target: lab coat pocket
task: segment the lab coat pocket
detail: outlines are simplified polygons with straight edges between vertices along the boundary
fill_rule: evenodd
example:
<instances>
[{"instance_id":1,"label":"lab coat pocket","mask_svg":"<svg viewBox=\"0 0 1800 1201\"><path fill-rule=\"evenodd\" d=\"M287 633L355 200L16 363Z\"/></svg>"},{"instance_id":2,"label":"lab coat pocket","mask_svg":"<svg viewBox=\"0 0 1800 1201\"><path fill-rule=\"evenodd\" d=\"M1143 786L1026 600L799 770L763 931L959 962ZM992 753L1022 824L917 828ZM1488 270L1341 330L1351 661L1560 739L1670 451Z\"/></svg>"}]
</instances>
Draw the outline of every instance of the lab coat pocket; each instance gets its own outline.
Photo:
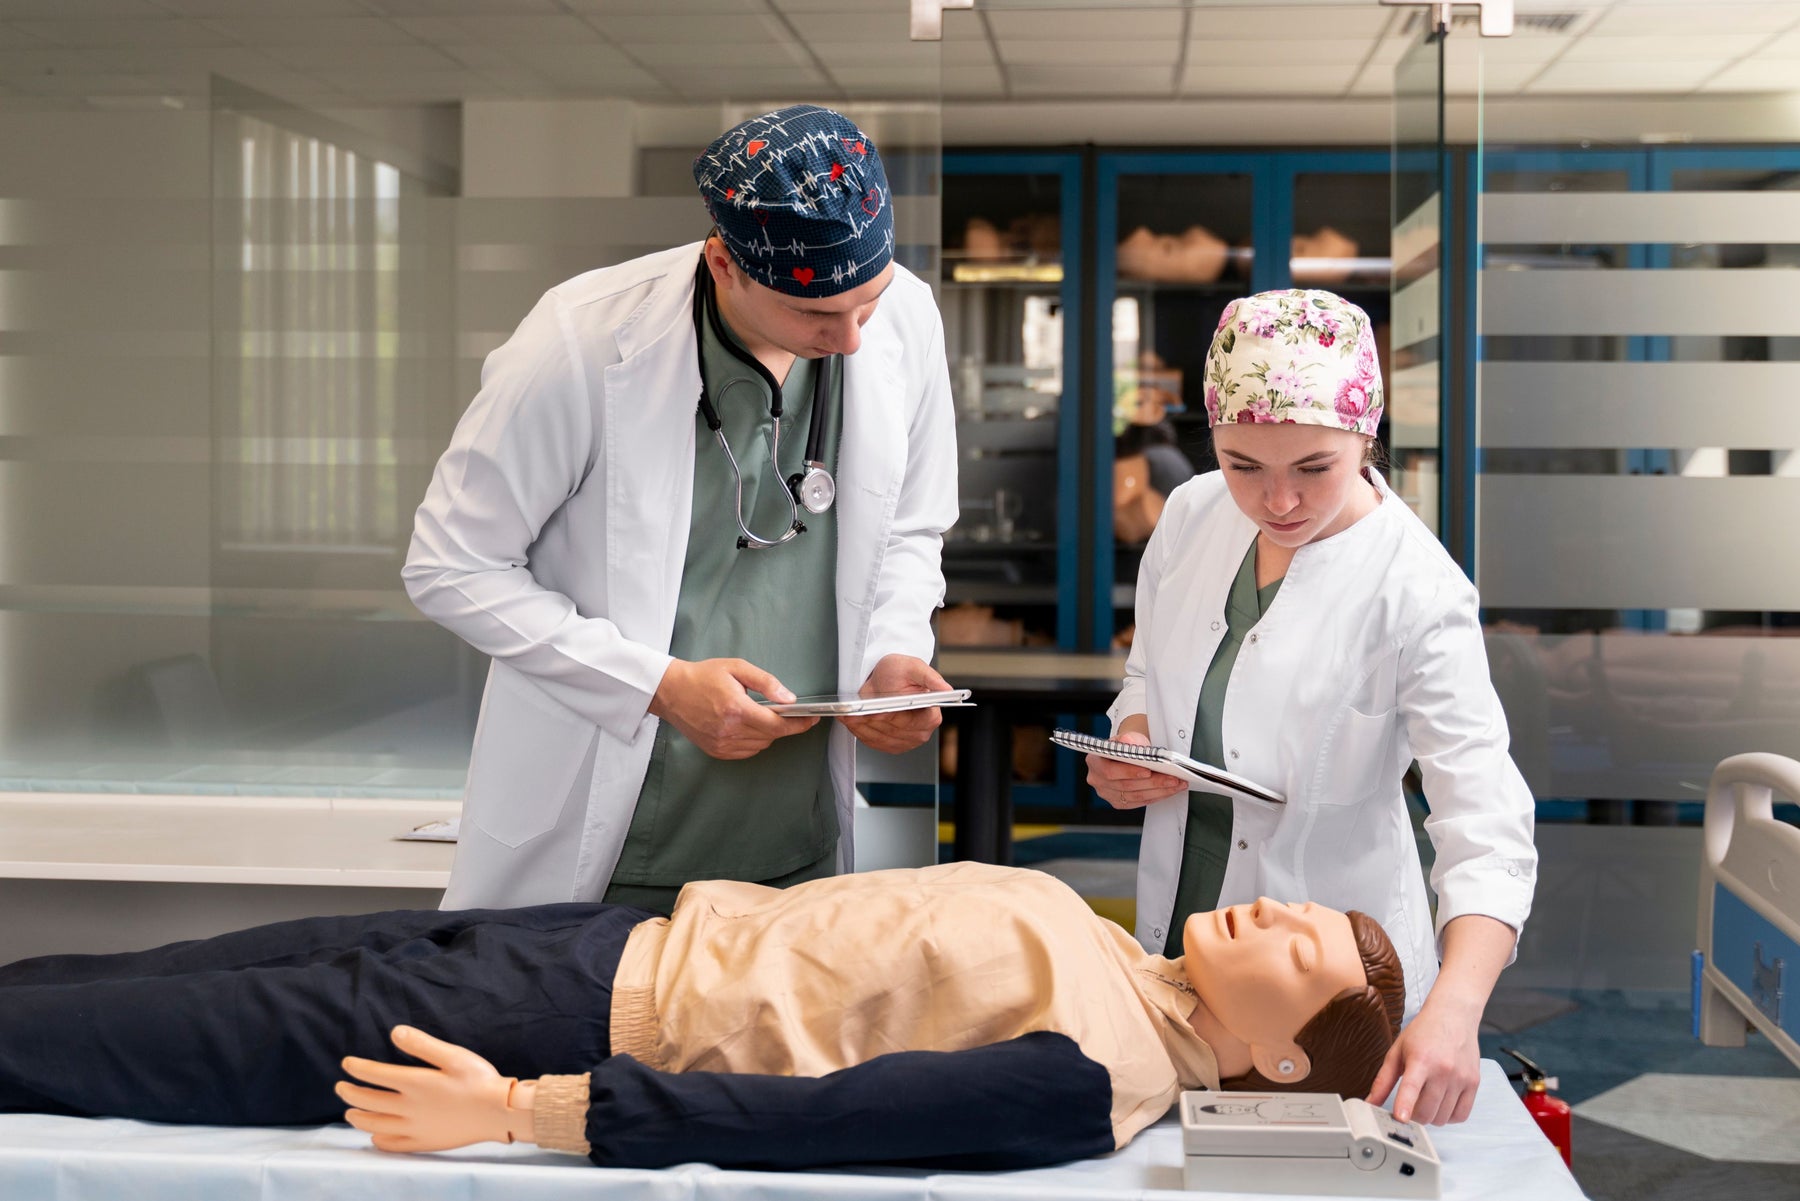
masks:
<instances>
[{"instance_id":1,"label":"lab coat pocket","mask_svg":"<svg viewBox=\"0 0 1800 1201\"><path fill-rule=\"evenodd\" d=\"M1337 723L1325 739L1315 777L1313 793L1315 802L1322 805L1354 805L1387 788L1392 782L1392 751L1397 722L1395 709L1372 715L1347 706Z\"/></svg>"},{"instance_id":2,"label":"lab coat pocket","mask_svg":"<svg viewBox=\"0 0 1800 1201\"><path fill-rule=\"evenodd\" d=\"M476 734L466 790L465 819L507 847L518 847L554 828L597 729L543 696L530 681L510 667L494 665Z\"/></svg>"}]
</instances>

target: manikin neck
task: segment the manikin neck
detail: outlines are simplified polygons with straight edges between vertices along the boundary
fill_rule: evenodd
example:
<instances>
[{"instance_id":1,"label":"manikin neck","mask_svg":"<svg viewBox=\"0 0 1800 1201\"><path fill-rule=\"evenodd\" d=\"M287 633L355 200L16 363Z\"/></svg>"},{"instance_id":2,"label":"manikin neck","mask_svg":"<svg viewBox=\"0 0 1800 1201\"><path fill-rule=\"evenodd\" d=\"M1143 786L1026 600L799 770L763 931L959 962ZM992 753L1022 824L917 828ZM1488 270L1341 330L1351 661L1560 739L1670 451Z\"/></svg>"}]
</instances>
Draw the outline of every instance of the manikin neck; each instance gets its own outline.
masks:
<instances>
[{"instance_id":1,"label":"manikin neck","mask_svg":"<svg viewBox=\"0 0 1800 1201\"><path fill-rule=\"evenodd\" d=\"M1213 1053L1221 1080L1236 1078L1249 1072L1253 1067L1249 1045L1230 1032L1211 1012L1199 995L1196 986L1195 1007L1188 1020L1191 1027L1206 1042ZM1180 961L1192 984L1192 974L1184 958Z\"/></svg>"}]
</instances>

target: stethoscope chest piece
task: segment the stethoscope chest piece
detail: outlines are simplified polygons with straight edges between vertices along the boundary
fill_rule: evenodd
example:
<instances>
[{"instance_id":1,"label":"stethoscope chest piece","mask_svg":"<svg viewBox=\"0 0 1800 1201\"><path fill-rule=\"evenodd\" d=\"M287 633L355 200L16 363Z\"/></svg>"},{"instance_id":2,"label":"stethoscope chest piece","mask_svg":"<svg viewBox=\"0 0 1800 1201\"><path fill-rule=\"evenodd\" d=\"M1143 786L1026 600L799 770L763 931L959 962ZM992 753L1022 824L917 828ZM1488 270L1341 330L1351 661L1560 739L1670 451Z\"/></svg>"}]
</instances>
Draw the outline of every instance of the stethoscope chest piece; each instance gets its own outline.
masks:
<instances>
[{"instance_id":1,"label":"stethoscope chest piece","mask_svg":"<svg viewBox=\"0 0 1800 1201\"><path fill-rule=\"evenodd\" d=\"M805 473L798 473L790 478L789 484L801 506L814 515L822 514L829 510L835 499L835 482L831 474L821 463L808 463Z\"/></svg>"}]
</instances>

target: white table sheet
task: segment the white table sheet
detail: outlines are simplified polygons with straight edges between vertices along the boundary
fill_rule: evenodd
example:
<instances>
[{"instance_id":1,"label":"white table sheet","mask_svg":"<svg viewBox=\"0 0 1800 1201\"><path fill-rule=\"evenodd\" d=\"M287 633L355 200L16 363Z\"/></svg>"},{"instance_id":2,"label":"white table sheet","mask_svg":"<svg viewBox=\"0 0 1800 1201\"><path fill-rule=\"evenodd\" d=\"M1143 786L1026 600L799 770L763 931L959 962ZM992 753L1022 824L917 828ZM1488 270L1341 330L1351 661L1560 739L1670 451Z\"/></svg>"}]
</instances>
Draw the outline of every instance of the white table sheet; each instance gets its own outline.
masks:
<instances>
[{"instance_id":1,"label":"white table sheet","mask_svg":"<svg viewBox=\"0 0 1800 1201\"><path fill-rule=\"evenodd\" d=\"M1006 1173L941 1173L884 1168L802 1173L727 1171L697 1164L659 1171L595 1168L574 1157L525 1148L489 1146L430 1156L391 1155L372 1150L366 1137L346 1126L299 1129L181 1127L114 1119L79 1119L34 1115L0 1115L0 1198L10 1201L318 1201L327 1198L370 1197L390 1201L902 1201L1112 1201L1169 1196L1182 1184L1180 1126L1171 1114L1119 1153L1055 1168ZM1451 1201L1574 1200L1583 1196L1558 1155L1529 1118L1497 1063L1484 1060L1481 1088L1469 1123L1432 1131L1444 1164L1444 1199ZM1183 1193L1187 1197L1244 1198L1246 1193Z\"/></svg>"}]
</instances>

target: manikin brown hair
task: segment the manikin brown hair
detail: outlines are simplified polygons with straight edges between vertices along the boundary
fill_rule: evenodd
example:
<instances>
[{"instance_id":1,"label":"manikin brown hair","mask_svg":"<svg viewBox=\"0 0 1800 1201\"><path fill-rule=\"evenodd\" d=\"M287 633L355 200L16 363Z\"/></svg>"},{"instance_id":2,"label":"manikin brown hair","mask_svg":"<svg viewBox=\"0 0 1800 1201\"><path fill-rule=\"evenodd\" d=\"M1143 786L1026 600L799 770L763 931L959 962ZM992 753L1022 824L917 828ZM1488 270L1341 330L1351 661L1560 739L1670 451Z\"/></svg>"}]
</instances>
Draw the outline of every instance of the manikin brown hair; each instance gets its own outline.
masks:
<instances>
[{"instance_id":1,"label":"manikin brown hair","mask_svg":"<svg viewBox=\"0 0 1800 1201\"><path fill-rule=\"evenodd\" d=\"M1363 987L1343 990L1310 1019L1294 1039L1312 1063L1308 1076L1297 1080L1270 1080L1253 1069L1242 1075L1221 1081L1221 1088L1229 1090L1331 1092L1347 1098L1365 1098L1399 1030L1405 1007L1405 979L1395 949L1379 923L1360 911L1347 911L1367 981Z\"/></svg>"}]
</instances>

